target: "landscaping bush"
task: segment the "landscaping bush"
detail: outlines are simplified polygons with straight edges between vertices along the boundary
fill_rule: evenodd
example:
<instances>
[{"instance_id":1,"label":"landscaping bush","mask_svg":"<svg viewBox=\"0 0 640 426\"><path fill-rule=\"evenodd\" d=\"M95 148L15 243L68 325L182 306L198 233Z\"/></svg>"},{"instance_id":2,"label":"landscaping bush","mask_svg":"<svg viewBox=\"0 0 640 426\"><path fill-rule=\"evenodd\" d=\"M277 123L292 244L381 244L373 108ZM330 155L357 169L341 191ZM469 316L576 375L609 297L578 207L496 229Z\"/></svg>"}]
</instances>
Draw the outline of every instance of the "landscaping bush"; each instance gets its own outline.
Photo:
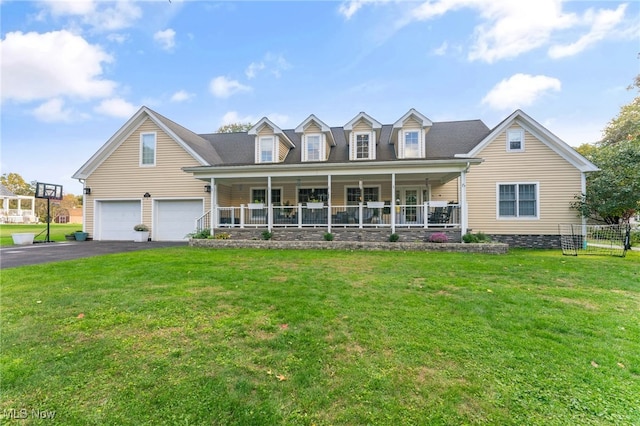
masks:
<instances>
[{"instance_id":1,"label":"landscaping bush","mask_svg":"<svg viewBox=\"0 0 640 426\"><path fill-rule=\"evenodd\" d=\"M399 235L395 233L394 233L390 235L389 240L391 242L397 242L399 239Z\"/></svg>"},{"instance_id":2,"label":"landscaping bush","mask_svg":"<svg viewBox=\"0 0 640 426\"><path fill-rule=\"evenodd\" d=\"M232 238L230 237L232 236L228 233L226 232L219 232L221 233L216 233L213 238L215 239L224 240Z\"/></svg>"},{"instance_id":3,"label":"landscaping bush","mask_svg":"<svg viewBox=\"0 0 640 426\"><path fill-rule=\"evenodd\" d=\"M210 228L206 228L199 231L195 231L191 233L187 234L187 237L193 239L206 239L211 238Z\"/></svg>"},{"instance_id":4,"label":"landscaping bush","mask_svg":"<svg viewBox=\"0 0 640 426\"><path fill-rule=\"evenodd\" d=\"M335 236L331 233L327 232L326 234L325 232L323 237L325 241L333 241L334 237Z\"/></svg>"},{"instance_id":5,"label":"landscaping bush","mask_svg":"<svg viewBox=\"0 0 640 426\"><path fill-rule=\"evenodd\" d=\"M428 241L434 243L444 243L448 242L448 238L446 234L441 232L437 233L434 233L429 236Z\"/></svg>"},{"instance_id":6,"label":"landscaping bush","mask_svg":"<svg viewBox=\"0 0 640 426\"><path fill-rule=\"evenodd\" d=\"M273 233L265 230L265 231L262 232L261 236L263 240L271 240L273 235Z\"/></svg>"},{"instance_id":7,"label":"landscaping bush","mask_svg":"<svg viewBox=\"0 0 640 426\"><path fill-rule=\"evenodd\" d=\"M487 243L491 242L491 240L488 235L482 232L479 232L475 234L468 232L462 237L462 241L466 243Z\"/></svg>"}]
</instances>

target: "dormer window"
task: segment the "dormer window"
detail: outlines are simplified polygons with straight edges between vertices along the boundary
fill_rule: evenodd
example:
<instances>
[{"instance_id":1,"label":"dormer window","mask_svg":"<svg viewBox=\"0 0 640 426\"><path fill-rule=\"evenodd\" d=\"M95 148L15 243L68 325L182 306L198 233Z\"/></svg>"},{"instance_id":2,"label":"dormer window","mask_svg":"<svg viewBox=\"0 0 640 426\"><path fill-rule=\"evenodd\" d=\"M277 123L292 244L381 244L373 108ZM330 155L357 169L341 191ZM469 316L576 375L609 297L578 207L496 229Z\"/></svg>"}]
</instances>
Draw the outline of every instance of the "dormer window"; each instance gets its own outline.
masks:
<instances>
[{"instance_id":1,"label":"dormer window","mask_svg":"<svg viewBox=\"0 0 640 426\"><path fill-rule=\"evenodd\" d=\"M524 151L524 136L522 130L509 130L507 133L507 146L506 148L508 152L520 152Z\"/></svg>"},{"instance_id":2,"label":"dormer window","mask_svg":"<svg viewBox=\"0 0 640 426\"><path fill-rule=\"evenodd\" d=\"M349 146L349 158L351 161L358 160L376 160L377 141L380 137L380 133L383 125L364 112L363 111L342 127L346 134Z\"/></svg>"},{"instance_id":3,"label":"dormer window","mask_svg":"<svg viewBox=\"0 0 640 426\"><path fill-rule=\"evenodd\" d=\"M275 138L272 136L264 136L259 138L259 162L263 163L274 162L275 143L274 145Z\"/></svg>"},{"instance_id":4,"label":"dormer window","mask_svg":"<svg viewBox=\"0 0 640 426\"><path fill-rule=\"evenodd\" d=\"M323 152L323 139L322 134L309 134L304 136L304 156L303 161L320 161L324 159Z\"/></svg>"},{"instance_id":5,"label":"dormer window","mask_svg":"<svg viewBox=\"0 0 640 426\"><path fill-rule=\"evenodd\" d=\"M411 109L402 117L393 124L393 132L389 142L396 145L395 150L398 159L403 159L426 158L426 135L433 124L428 118L414 109Z\"/></svg>"},{"instance_id":6,"label":"dormer window","mask_svg":"<svg viewBox=\"0 0 640 426\"><path fill-rule=\"evenodd\" d=\"M360 133L359 135L357 132L355 136L356 140L356 159L369 159L371 150L370 139L370 133Z\"/></svg>"},{"instance_id":7,"label":"dormer window","mask_svg":"<svg viewBox=\"0 0 640 426\"><path fill-rule=\"evenodd\" d=\"M404 158L420 158L420 148L419 143L420 139L419 136L420 132L417 130L410 131L404 131Z\"/></svg>"}]
</instances>

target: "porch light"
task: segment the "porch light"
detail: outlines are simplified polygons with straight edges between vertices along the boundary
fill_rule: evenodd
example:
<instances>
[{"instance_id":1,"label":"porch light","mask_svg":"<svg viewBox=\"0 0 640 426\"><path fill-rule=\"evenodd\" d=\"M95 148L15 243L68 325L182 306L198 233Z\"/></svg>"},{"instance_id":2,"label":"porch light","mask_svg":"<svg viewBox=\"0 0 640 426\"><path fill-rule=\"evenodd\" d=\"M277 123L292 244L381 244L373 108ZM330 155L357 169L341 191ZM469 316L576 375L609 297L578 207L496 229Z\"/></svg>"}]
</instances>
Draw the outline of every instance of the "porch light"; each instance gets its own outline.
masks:
<instances>
[{"instance_id":1,"label":"porch light","mask_svg":"<svg viewBox=\"0 0 640 426\"><path fill-rule=\"evenodd\" d=\"M150 198L151 196L149 192L145 192L143 196L145 198Z\"/></svg>"},{"instance_id":2,"label":"porch light","mask_svg":"<svg viewBox=\"0 0 640 426\"><path fill-rule=\"evenodd\" d=\"M204 185L204 192L209 193L211 192L211 185L207 184L208 185Z\"/></svg>"},{"instance_id":3,"label":"porch light","mask_svg":"<svg viewBox=\"0 0 640 426\"><path fill-rule=\"evenodd\" d=\"M86 195L90 195L91 193L91 188L89 187L85 187L84 190L84 194Z\"/></svg>"}]
</instances>

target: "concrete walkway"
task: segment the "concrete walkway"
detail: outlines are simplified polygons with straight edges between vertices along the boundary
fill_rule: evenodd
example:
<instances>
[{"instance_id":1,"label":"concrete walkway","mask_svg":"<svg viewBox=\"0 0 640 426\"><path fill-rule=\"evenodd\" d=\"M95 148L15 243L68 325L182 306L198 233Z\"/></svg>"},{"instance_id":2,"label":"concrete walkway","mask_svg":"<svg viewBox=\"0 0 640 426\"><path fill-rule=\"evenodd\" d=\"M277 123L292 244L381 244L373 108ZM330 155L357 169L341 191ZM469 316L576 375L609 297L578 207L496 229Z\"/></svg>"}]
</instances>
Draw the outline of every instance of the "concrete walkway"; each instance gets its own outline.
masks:
<instances>
[{"instance_id":1,"label":"concrete walkway","mask_svg":"<svg viewBox=\"0 0 640 426\"><path fill-rule=\"evenodd\" d=\"M13 245L0 248L0 269L4 269L21 266L76 259L108 254L143 250L157 248L187 246L189 242L150 242L138 243L126 241L66 241L64 242L38 243L31 245Z\"/></svg>"}]
</instances>

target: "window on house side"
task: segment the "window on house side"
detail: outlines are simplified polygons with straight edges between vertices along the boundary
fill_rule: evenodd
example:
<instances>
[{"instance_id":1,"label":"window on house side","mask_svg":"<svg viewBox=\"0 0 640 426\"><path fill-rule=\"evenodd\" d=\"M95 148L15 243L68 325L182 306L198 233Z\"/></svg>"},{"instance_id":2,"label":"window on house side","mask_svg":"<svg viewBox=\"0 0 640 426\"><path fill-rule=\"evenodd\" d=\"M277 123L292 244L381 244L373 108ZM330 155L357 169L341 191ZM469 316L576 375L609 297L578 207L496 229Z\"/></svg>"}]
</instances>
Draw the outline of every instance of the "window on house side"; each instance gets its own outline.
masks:
<instances>
[{"instance_id":1,"label":"window on house side","mask_svg":"<svg viewBox=\"0 0 640 426\"><path fill-rule=\"evenodd\" d=\"M156 133L142 133L141 136L141 165L146 166L151 166L155 165L156 155Z\"/></svg>"},{"instance_id":2,"label":"window on house side","mask_svg":"<svg viewBox=\"0 0 640 426\"><path fill-rule=\"evenodd\" d=\"M523 132L520 130L512 130L507 132L507 151L512 151L516 152L520 151L524 151L524 147Z\"/></svg>"},{"instance_id":3,"label":"window on house side","mask_svg":"<svg viewBox=\"0 0 640 426\"><path fill-rule=\"evenodd\" d=\"M260 163L273 162L274 160L274 137L260 137Z\"/></svg>"},{"instance_id":4,"label":"window on house side","mask_svg":"<svg viewBox=\"0 0 640 426\"><path fill-rule=\"evenodd\" d=\"M356 159L369 159L369 152L370 148L369 143L369 134L356 134Z\"/></svg>"},{"instance_id":5,"label":"window on house side","mask_svg":"<svg viewBox=\"0 0 640 426\"><path fill-rule=\"evenodd\" d=\"M321 160L321 139L320 135L306 135L306 161L317 161Z\"/></svg>"},{"instance_id":6,"label":"window on house side","mask_svg":"<svg viewBox=\"0 0 640 426\"><path fill-rule=\"evenodd\" d=\"M533 218L537 217L537 184L501 184L498 191L499 203L499 217L504 218Z\"/></svg>"},{"instance_id":7,"label":"window on house side","mask_svg":"<svg viewBox=\"0 0 640 426\"><path fill-rule=\"evenodd\" d=\"M406 131L404 134L404 158L418 158L420 150L419 149L419 131Z\"/></svg>"}]
</instances>

